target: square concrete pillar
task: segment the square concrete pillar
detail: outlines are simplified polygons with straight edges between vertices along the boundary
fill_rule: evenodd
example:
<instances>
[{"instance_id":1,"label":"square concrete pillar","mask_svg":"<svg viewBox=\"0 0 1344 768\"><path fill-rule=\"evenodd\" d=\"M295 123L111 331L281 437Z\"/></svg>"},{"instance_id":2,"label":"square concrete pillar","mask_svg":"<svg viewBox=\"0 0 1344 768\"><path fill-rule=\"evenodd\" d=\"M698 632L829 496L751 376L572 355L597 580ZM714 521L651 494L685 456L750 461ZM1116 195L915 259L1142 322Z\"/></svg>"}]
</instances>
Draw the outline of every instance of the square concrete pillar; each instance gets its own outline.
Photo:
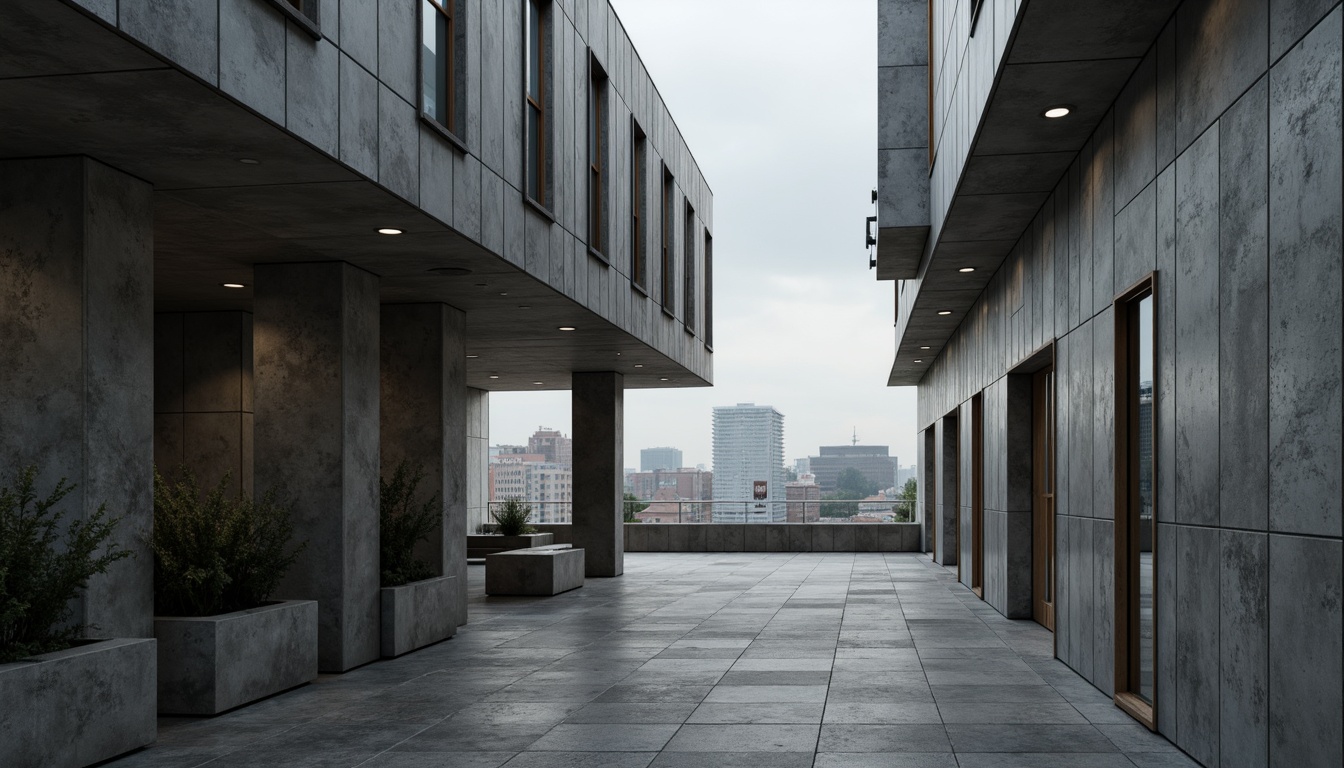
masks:
<instances>
[{"instance_id":1,"label":"square concrete pillar","mask_svg":"<svg viewBox=\"0 0 1344 768\"><path fill-rule=\"evenodd\" d=\"M465 377L465 313L445 304L384 305L381 309L381 461L383 477L389 477L403 459L426 472L419 489L423 499L436 494L442 507L442 523L439 530L417 548L417 556L429 563L443 576L456 576L455 625L466 624L466 567L467 405Z\"/></svg>"},{"instance_id":2,"label":"square concrete pillar","mask_svg":"<svg viewBox=\"0 0 1344 768\"><path fill-rule=\"evenodd\" d=\"M253 493L253 384L252 313L235 311L157 313L154 318L154 462L165 478L175 479L181 467L189 469L202 488L213 488L227 473L230 491L250 498Z\"/></svg>"},{"instance_id":3,"label":"square concrete pillar","mask_svg":"<svg viewBox=\"0 0 1344 768\"><path fill-rule=\"evenodd\" d=\"M307 545L275 594L276 599L315 599L319 601L319 668L324 671L342 672L380 657L379 546L379 288L377 276L344 262L256 265L254 272L254 483L258 495L274 489L294 504L295 539Z\"/></svg>"},{"instance_id":4,"label":"square concrete pillar","mask_svg":"<svg viewBox=\"0 0 1344 768\"><path fill-rule=\"evenodd\" d=\"M490 521L488 510L490 491L489 452L489 391L467 387L467 530L468 534L479 533L484 525Z\"/></svg>"},{"instance_id":5,"label":"square concrete pillar","mask_svg":"<svg viewBox=\"0 0 1344 768\"><path fill-rule=\"evenodd\" d=\"M585 574L592 577L613 577L623 574L623 375L615 372L584 372L572 374L573 484L573 547L585 549Z\"/></svg>"},{"instance_id":6,"label":"square concrete pillar","mask_svg":"<svg viewBox=\"0 0 1344 768\"><path fill-rule=\"evenodd\" d=\"M153 204L149 184L87 158L0 161L0 472L36 464L39 494L48 493L62 477L78 486L62 505L69 519L91 514L105 503L108 515L122 518L113 539L137 555L114 563L108 573L93 577L83 598L75 600L72 622L97 625L97 637L152 637L152 558L145 541L152 524L153 378Z\"/></svg>"}]
</instances>

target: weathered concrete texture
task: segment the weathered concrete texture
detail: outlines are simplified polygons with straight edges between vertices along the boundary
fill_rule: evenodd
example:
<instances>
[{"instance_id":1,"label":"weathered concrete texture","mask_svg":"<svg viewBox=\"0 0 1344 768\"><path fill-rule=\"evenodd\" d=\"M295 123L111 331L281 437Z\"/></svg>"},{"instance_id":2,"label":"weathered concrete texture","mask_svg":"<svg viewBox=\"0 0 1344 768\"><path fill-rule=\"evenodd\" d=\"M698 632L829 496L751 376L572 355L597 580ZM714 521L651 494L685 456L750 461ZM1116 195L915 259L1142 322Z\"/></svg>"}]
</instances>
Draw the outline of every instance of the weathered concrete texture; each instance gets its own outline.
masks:
<instances>
[{"instance_id":1,"label":"weathered concrete texture","mask_svg":"<svg viewBox=\"0 0 1344 768\"><path fill-rule=\"evenodd\" d=\"M184 465L203 488L212 488L228 474L230 491L251 497L253 490L253 382L252 315L245 312L195 312L154 314L154 462L160 473L171 480Z\"/></svg>"},{"instance_id":2,"label":"weathered concrete texture","mask_svg":"<svg viewBox=\"0 0 1344 768\"><path fill-rule=\"evenodd\" d=\"M959 495L958 490L958 444L957 421L955 417L945 417L936 424L937 442L936 456L937 486L936 538L934 560L943 565L953 565L957 564Z\"/></svg>"},{"instance_id":3,"label":"weathered concrete texture","mask_svg":"<svg viewBox=\"0 0 1344 768\"><path fill-rule=\"evenodd\" d=\"M273 489L292 501L296 540L308 543L276 593L278 598L319 600L319 665L325 671L342 671L379 657L378 479L379 475L379 325L378 278L342 262L258 265L255 269L254 329L255 379L255 482L258 493Z\"/></svg>"},{"instance_id":4,"label":"weathered concrete texture","mask_svg":"<svg viewBox=\"0 0 1344 768\"><path fill-rule=\"evenodd\" d=\"M1268 541L1264 533L1224 530L1220 534L1220 624L1219 628L1220 684L1219 730L1222 766L1263 766L1268 764L1268 664L1269 644L1268 609Z\"/></svg>"},{"instance_id":5,"label":"weathered concrete texture","mask_svg":"<svg viewBox=\"0 0 1344 768\"><path fill-rule=\"evenodd\" d=\"M1344 652L1341 623L1344 618L1344 552L1340 541L1270 534L1269 539L1269 699L1269 765L1279 767L1302 765L1338 765L1344 762L1344 742L1339 715L1344 709L1344 695L1340 682L1344 673Z\"/></svg>"},{"instance_id":6,"label":"weathered concrete texture","mask_svg":"<svg viewBox=\"0 0 1344 768\"><path fill-rule=\"evenodd\" d=\"M546 548L516 550L488 555L486 559L486 593L492 595L522 595L551 596L583 586L585 575L585 550L577 548Z\"/></svg>"},{"instance_id":7,"label":"weathered concrete texture","mask_svg":"<svg viewBox=\"0 0 1344 768\"><path fill-rule=\"evenodd\" d=\"M78 486L61 505L70 520L88 516L106 503L108 516L122 518L111 540L136 554L91 579L86 595L74 601L72 621L97 625L104 637L147 637L152 635L152 560L146 542L153 518L150 479L153 444L153 344L152 205L150 185L86 158L0 162L0 465L8 471L36 465L38 494L46 494L62 477Z\"/></svg>"},{"instance_id":8,"label":"weathered concrete texture","mask_svg":"<svg viewBox=\"0 0 1344 768\"><path fill-rule=\"evenodd\" d=\"M441 522L429 539L417 545L416 556L429 564L439 575L455 577L451 585L459 593L450 604L457 626L466 622L467 448L468 409L465 381L465 313L443 304L383 305L380 322L380 457L383 478L387 480L403 460L425 472L418 490L421 500L436 496L441 510Z\"/></svg>"},{"instance_id":9,"label":"weathered concrete texture","mask_svg":"<svg viewBox=\"0 0 1344 768\"><path fill-rule=\"evenodd\" d=\"M444 576L380 590L381 606L381 651L384 658L395 657L454 636L459 623L458 616L465 616L465 609L460 604L462 598L458 576Z\"/></svg>"},{"instance_id":10,"label":"weathered concrete texture","mask_svg":"<svg viewBox=\"0 0 1344 768\"><path fill-rule=\"evenodd\" d=\"M575 372L572 377L573 465L573 529L575 546L586 551L585 569L588 576L619 576L623 571L623 375L613 372Z\"/></svg>"},{"instance_id":11,"label":"weathered concrete texture","mask_svg":"<svg viewBox=\"0 0 1344 768\"><path fill-rule=\"evenodd\" d=\"M153 743L157 732L155 709L156 675L154 639L123 639L97 642L39 656L30 661L0 665L0 700L7 702L0 710L0 764L7 766L41 766L55 768L81 768Z\"/></svg>"},{"instance_id":12,"label":"weathered concrete texture","mask_svg":"<svg viewBox=\"0 0 1344 768\"><path fill-rule=\"evenodd\" d=\"M318 604L313 601L286 601L226 614L201 617L155 617L155 635L158 642L158 711L163 714L188 715L214 715L315 680L318 673Z\"/></svg>"},{"instance_id":13,"label":"weathered concrete texture","mask_svg":"<svg viewBox=\"0 0 1344 768\"><path fill-rule=\"evenodd\" d=\"M475 534L466 536L465 544L468 557L475 558L484 557L492 553L527 548L546 546L556 543L554 534L550 532L537 532L537 533L506 536L499 534Z\"/></svg>"},{"instance_id":14,"label":"weathered concrete texture","mask_svg":"<svg viewBox=\"0 0 1344 768\"><path fill-rule=\"evenodd\" d=\"M466 472L467 505L466 528L469 533L481 532L483 526L492 522L489 515L489 391L466 388L467 417Z\"/></svg>"}]
</instances>

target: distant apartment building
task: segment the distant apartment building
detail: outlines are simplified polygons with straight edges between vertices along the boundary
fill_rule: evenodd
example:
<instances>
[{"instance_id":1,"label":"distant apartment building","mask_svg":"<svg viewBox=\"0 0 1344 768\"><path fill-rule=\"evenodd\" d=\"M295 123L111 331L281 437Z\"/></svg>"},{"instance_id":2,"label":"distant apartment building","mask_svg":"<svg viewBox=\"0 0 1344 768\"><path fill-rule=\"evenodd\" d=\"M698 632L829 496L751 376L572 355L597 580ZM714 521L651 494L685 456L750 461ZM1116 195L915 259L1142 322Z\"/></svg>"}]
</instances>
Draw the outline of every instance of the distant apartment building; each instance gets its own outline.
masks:
<instances>
[{"instance_id":1,"label":"distant apartment building","mask_svg":"<svg viewBox=\"0 0 1344 768\"><path fill-rule=\"evenodd\" d=\"M569 467L573 466L572 458L573 446L571 438L564 436L561 432L541 427L528 439L527 454L540 454L546 457L546 461Z\"/></svg>"},{"instance_id":2,"label":"distant apartment building","mask_svg":"<svg viewBox=\"0 0 1344 768\"><path fill-rule=\"evenodd\" d=\"M530 504L533 510L532 522L541 523L569 522L573 489L571 468L553 462L522 462L507 461L490 463L489 470L490 501L495 502L517 499Z\"/></svg>"},{"instance_id":3,"label":"distant apartment building","mask_svg":"<svg viewBox=\"0 0 1344 768\"><path fill-rule=\"evenodd\" d=\"M794 459L794 470L796 475L801 479L802 475L811 474L810 462L810 458L806 457Z\"/></svg>"},{"instance_id":4,"label":"distant apartment building","mask_svg":"<svg viewBox=\"0 0 1344 768\"><path fill-rule=\"evenodd\" d=\"M737 522L765 520L782 521L785 517L783 430L783 415L770 406L758 406L753 403L743 403L713 409L713 444L714 500L734 503L715 503L714 522ZM767 483L765 500L753 500L753 485L762 481Z\"/></svg>"},{"instance_id":5,"label":"distant apartment building","mask_svg":"<svg viewBox=\"0 0 1344 768\"><path fill-rule=\"evenodd\" d=\"M889 447L884 445L842 445L838 446L820 446L820 455L809 458L811 473L815 475L822 493L833 493L836 489L837 478L845 469L854 468L871 482L876 483L879 491L892 487L896 481L897 457L889 456Z\"/></svg>"},{"instance_id":6,"label":"distant apartment building","mask_svg":"<svg viewBox=\"0 0 1344 768\"><path fill-rule=\"evenodd\" d=\"M821 491L819 486L811 480L805 481L786 482L786 522L795 523L815 522L819 520Z\"/></svg>"},{"instance_id":7,"label":"distant apartment building","mask_svg":"<svg viewBox=\"0 0 1344 768\"><path fill-rule=\"evenodd\" d=\"M669 470L660 470L630 474L629 488L631 493L641 500L663 499L708 500L713 499L713 472L688 468Z\"/></svg>"},{"instance_id":8,"label":"distant apartment building","mask_svg":"<svg viewBox=\"0 0 1344 768\"><path fill-rule=\"evenodd\" d=\"M677 469L683 467L683 454L681 450L673 447L654 447L640 450L640 472L652 472L658 470L664 470Z\"/></svg>"}]
</instances>

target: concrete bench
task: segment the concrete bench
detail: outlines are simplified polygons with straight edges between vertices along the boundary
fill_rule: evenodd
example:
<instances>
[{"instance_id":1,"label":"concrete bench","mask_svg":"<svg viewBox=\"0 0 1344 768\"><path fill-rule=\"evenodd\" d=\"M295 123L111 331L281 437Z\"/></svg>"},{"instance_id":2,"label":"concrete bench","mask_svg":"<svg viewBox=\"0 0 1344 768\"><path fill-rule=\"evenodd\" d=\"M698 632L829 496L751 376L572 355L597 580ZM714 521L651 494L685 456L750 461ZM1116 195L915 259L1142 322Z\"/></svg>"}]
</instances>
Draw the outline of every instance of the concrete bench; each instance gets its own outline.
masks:
<instances>
[{"instance_id":1,"label":"concrete bench","mask_svg":"<svg viewBox=\"0 0 1344 768\"><path fill-rule=\"evenodd\" d=\"M550 596L583 586L585 573L584 549L574 549L569 545L551 545L490 554L486 556L486 593L492 595Z\"/></svg>"}]
</instances>

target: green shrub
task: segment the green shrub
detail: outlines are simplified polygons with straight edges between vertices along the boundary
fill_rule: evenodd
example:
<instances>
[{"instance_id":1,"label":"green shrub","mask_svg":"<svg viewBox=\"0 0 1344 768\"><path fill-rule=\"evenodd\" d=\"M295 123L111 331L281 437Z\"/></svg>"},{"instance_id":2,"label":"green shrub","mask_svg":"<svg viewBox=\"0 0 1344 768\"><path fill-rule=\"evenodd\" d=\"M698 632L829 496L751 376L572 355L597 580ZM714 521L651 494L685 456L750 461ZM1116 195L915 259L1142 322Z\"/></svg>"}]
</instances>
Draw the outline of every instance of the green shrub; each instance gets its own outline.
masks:
<instances>
[{"instance_id":1,"label":"green shrub","mask_svg":"<svg viewBox=\"0 0 1344 768\"><path fill-rule=\"evenodd\" d=\"M422 503L415 504L416 489L424 476L423 468L414 468L404 459L395 468L390 483L380 478L380 540L381 582L383 587L393 587L434 577L439 574L430 564L414 557L414 549L418 543L428 539L441 523L441 507L436 493Z\"/></svg>"},{"instance_id":2,"label":"green shrub","mask_svg":"<svg viewBox=\"0 0 1344 768\"><path fill-rule=\"evenodd\" d=\"M74 519L61 534L63 513L55 508L76 486L61 479L46 498L39 498L35 490L36 467L19 470L12 486L0 486L0 664L67 648L86 631L98 629L92 625L69 625L70 601L86 588L90 576L106 572L111 564L133 554L109 539L121 518L106 518L105 504L87 519Z\"/></svg>"},{"instance_id":3,"label":"green shrub","mask_svg":"<svg viewBox=\"0 0 1344 768\"><path fill-rule=\"evenodd\" d=\"M517 497L506 500L498 511L491 513L497 525L497 533L507 536L516 536L535 532L535 530L529 523L532 513L531 505L522 503Z\"/></svg>"},{"instance_id":4,"label":"green shrub","mask_svg":"<svg viewBox=\"0 0 1344 768\"><path fill-rule=\"evenodd\" d=\"M203 496L192 473L184 467L179 481L172 485L155 470L154 481L155 518L151 546L155 559L155 612L165 616L199 616L216 615L256 607L266 602L305 545L289 546L293 533L290 507L277 502L274 489L257 502L228 490L229 475Z\"/></svg>"}]
</instances>

